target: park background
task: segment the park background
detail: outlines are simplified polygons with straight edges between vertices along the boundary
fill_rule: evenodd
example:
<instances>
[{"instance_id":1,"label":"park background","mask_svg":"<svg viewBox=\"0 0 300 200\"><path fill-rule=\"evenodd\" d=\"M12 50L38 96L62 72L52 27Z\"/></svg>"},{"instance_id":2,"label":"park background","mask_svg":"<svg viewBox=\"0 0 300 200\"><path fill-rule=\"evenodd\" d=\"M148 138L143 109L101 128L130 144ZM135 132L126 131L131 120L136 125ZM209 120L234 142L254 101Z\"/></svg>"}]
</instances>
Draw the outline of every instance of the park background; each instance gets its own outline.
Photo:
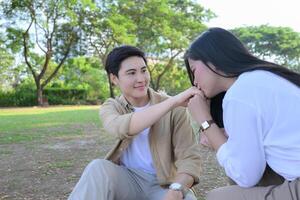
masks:
<instances>
[{"instance_id":1,"label":"park background","mask_svg":"<svg viewBox=\"0 0 300 200\"><path fill-rule=\"evenodd\" d=\"M160 90L173 95L191 86L183 62L183 55L191 41L210 26L223 26L229 29L244 42L251 52L260 57L283 65L300 73L300 36L299 29L292 28L285 23L273 25L266 22L262 24L252 23L243 23L239 26L230 27L230 21L250 15L238 8L239 12L231 11L229 22L216 21L227 18L221 14L218 18L210 3L204 1L178 0L44 0L2 0L0 6L0 199L66 199L88 162L96 158L103 157L115 140L103 130L98 114L102 102L109 97L117 96L120 92L110 84L103 66L108 52L114 47L125 44L136 45L147 53L151 78L150 86L156 90ZM200 184L197 188L198 198L202 199L207 191L227 183L224 173L218 166L213 152L206 148L201 147L203 163L203 171ZM280 12L274 11L267 14L270 19L280 16ZM251 13L258 14L259 8L264 6L257 3ZM226 10L226 0L217 4ZM286 10L282 4L282 9L294 15L292 8ZM234 8L236 2L228 1L229 6ZM292 1L284 1L290 5ZM267 13L268 7L263 10ZM289 20L295 20L295 16Z\"/></svg>"}]
</instances>

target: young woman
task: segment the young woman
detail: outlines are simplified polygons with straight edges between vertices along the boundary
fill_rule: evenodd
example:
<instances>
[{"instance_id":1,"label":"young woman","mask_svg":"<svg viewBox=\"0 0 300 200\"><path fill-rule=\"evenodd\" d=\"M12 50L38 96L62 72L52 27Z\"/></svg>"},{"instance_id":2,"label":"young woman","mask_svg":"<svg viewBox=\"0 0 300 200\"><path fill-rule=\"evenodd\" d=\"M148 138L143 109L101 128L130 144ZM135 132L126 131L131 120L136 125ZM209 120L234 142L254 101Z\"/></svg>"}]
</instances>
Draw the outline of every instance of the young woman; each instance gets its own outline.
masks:
<instances>
[{"instance_id":1,"label":"young woman","mask_svg":"<svg viewBox=\"0 0 300 200\"><path fill-rule=\"evenodd\" d=\"M300 199L300 78L300 74L291 71L281 66L258 58L249 53L240 40L228 31L220 28L211 28L199 36L191 45L185 55L186 66L193 84L201 91L201 95L197 95L190 99L188 106L193 117L200 125L203 134L207 137L209 142L217 152L217 159L229 177L235 181L238 185L216 189L208 193L207 199L225 199L236 200L245 199L257 200L268 199L272 200L286 199ZM228 137L224 135L218 126L212 119L209 99L222 92L226 92L222 103L224 127ZM267 165L285 180L283 184L262 187L256 185L263 175Z\"/></svg>"}]
</instances>

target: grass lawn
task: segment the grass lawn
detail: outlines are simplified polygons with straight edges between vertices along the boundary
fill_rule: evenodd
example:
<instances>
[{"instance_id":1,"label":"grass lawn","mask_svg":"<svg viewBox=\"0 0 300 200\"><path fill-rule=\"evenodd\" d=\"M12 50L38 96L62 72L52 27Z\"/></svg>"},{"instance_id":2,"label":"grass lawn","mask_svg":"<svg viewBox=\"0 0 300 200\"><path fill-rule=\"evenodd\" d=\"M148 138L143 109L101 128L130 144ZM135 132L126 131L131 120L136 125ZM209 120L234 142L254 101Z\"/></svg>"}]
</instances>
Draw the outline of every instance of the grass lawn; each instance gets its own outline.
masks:
<instances>
[{"instance_id":1,"label":"grass lawn","mask_svg":"<svg viewBox=\"0 0 300 200\"><path fill-rule=\"evenodd\" d=\"M5 144L16 143L35 140L38 139L44 139L50 137L65 137L77 135L81 135L83 133L81 127L92 125L100 127L101 123L98 116L99 106L63 106L59 107L53 107L41 108L37 107L25 108L16 108L0 109L0 144Z\"/></svg>"},{"instance_id":2,"label":"grass lawn","mask_svg":"<svg viewBox=\"0 0 300 200\"><path fill-rule=\"evenodd\" d=\"M80 177L85 166L92 160L96 158L103 158L115 142L114 136L108 134L103 130L101 122L98 115L99 110L99 106L57 106L44 108L35 107L27 108L0 108L0 187L0 199L45 199L49 200L66 199ZM201 148L201 157L203 161L202 168L203 172L200 178L200 183L196 188L198 200L204 200L204 194L208 191L217 186L224 186L227 180L217 163L215 159L215 153L206 148Z\"/></svg>"}]
</instances>

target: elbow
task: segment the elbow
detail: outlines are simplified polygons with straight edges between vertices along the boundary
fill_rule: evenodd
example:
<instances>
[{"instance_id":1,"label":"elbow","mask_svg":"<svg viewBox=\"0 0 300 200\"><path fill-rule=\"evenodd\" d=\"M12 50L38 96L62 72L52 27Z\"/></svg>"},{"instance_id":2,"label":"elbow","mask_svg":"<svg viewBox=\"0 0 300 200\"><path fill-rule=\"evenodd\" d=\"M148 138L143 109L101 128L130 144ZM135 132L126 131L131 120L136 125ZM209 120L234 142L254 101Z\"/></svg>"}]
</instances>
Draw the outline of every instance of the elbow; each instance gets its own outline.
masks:
<instances>
[{"instance_id":1,"label":"elbow","mask_svg":"<svg viewBox=\"0 0 300 200\"><path fill-rule=\"evenodd\" d=\"M255 186L258 182L258 180L251 179L253 180L248 179L248 180L246 179L244 180L237 180L236 183L241 187L245 188L249 188Z\"/></svg>"},{"instance_id":2,"label":"elbow","mask_svg":"<svg viewBox=\"0 0 300 200\"><path fill-rule=\"evenodd\" d=\"M257 169L259 168L253 169L254 168L248 169L250 168L243 169L239 167L240 168L233 168L232 166L229 168L225 169L226 174L233 180L237 183L236 184L240 186L240 187L247 188L255 186L260 180L263 174L263 170Z\"/></svg>"},{"instance_id":3,"label":"elbow","mask_svg":"<svg viewBox=\"0 0 300 200\"><path fill-rule=\"evenodd\" d=\"M241 187L245 188L249 188L254 186L258 183L261 178L262 177L258 174L256 174L244 172L243 174L240 174L231 178Z\"/></svg>"}]
</instances>

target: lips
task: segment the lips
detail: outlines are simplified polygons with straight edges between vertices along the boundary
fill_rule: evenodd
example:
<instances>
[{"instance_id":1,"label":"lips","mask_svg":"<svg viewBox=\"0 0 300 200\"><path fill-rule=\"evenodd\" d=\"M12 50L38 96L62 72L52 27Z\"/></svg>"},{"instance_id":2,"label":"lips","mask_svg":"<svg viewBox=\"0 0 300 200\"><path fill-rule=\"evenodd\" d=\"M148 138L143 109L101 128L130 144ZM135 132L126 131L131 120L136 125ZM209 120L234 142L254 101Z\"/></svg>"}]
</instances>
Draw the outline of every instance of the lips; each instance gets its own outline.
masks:
<instances>
[{"instance_id":1,"label":"lips","mask_svg":"<svg viewBox=\"0 0 300 200\"><path fill-rule=\"evenodd\" d=\"M140 90L144 90L145 88L145 86L143 85L141 86L137 86L133 88Z\"/></svg>"}]
</instances>

